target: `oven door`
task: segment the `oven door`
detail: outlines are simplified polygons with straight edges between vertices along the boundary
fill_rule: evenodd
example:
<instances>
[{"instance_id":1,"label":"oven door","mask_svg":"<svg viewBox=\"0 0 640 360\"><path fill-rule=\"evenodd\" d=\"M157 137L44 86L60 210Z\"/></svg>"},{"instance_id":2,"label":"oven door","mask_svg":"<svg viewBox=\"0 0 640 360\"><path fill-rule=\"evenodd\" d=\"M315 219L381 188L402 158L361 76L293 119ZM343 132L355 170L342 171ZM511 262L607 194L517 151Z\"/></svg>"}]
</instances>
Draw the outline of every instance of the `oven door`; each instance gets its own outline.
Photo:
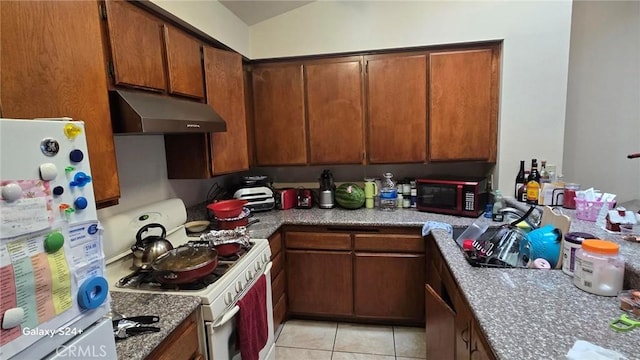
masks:
<instances>
[{"instance_id":1,"label":"oven door","mask_svg":"<svg viewBox=\"0 0 640 360\"><path fill-rule=\"evenodd\" d=\"M236 360L241 359L239 347L237 342L238 337L236 321L237 315L240 309L238 305L233 305L221 316L215 322L205 322L209 360ZM275 359L275 346L274 329L272 307L272 294L270 273L272 265L270 261L265 267L265 271L263 273L266 277L266 309L268 328L268 339L264 347L259 353L259 359ZM256 275L254 279L251 283L252 286L260 276ZM249 286L243 293L249 292Z\"/></svg>"}]
</instances>

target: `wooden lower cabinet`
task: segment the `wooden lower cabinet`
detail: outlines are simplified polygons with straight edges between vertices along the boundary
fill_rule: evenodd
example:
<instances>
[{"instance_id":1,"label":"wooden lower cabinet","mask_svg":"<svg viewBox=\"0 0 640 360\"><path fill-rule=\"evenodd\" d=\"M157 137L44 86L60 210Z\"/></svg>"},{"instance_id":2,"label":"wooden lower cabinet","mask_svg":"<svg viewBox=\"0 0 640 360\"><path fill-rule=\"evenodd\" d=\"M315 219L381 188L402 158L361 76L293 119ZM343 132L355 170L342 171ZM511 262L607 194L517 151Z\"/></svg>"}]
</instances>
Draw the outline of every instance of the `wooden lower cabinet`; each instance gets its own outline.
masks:
<instances>
[{"instance_id":1,"label":"wooden lower cabinet","mask_svg":"<svg viewBox=\"0 0 640 360\"><path fill-rule=\"evenodd\" d=\"M432 236L427 236L426 241L426 249L427 263L432 265L427 266L428 273L425 294L426 355L428 359L454 359L458 360L481 359L491 360L496 359L477 323L466 300L457 285Z\"/></svg>"},{"instance_id":2,"label":"wooden lower cabinet","mask_svg":"<svg viewBox=\"0 0 640 360\"><path fill-rule=\"evenodd\" d=\"M425 281L425 254L366 253L356 252L354 268L354 305L355 315L359 317L366 317L405 320L409 322L422 323L424 318L423 294L421 290Z\"/></svg>"},{"instance_id":3,"label":"wooden lower cabinet","mask_svg":"<svg viewBox=\"0 0 640 360\"><path fill-rule=\"evenodd\" d=\"M344 316L353 314L353 290L352 257L351 252L341 251L301 250L287 250L285 255L287 263L288 305L289 313L316 315L333 315Z\"/></svg>"},{"instance_id":4,"label":"wooden lower cabinet","mask_svg":"<svg viewBox=\"0 0 640 360\"><path fill-rule=\"evenodd\" d=\"M279 231L269 237L269 241L271 252L272 269L271 272L272 294L272 303L274 326L274 331L277 333L280 326L283 322L287 313L286 298L286 273L284 267L284 251L282 251L283 242L281 234Z\"/></svg>"},{"instance_id":5,"label":"wooden lower cabinet","mask_svg":"<svg viewBox=\"0 0 640 360\"><path fill-rule=\"evenodd\" d=\"M175 329L146 359L149 360L191 360L204 358L199 348L197 317L195 311Z\"/></svg>"}]
</instances>

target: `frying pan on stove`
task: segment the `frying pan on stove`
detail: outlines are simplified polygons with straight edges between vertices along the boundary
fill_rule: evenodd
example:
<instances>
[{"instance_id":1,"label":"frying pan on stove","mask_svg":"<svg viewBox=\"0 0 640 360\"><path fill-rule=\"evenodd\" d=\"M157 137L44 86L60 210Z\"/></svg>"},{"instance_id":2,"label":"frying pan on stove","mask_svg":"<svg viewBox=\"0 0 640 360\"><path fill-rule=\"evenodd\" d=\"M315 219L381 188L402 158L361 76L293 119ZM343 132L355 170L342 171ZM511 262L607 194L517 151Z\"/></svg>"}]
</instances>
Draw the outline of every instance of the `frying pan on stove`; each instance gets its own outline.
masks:
<instances>
[{"instance_id":1,"label":"frying pan on stove","mask_svg":"<svg viewBox=\"0 0 640 360\"><path fill-rule=\"evenodd\" d=\"M199 247L185 246L181 246L167 252L155 259L151 265L155 279L162 284L188 284L199 280L207 276L213 272L218 263L218 254L217 250L209 246Z\"/></svg>"}]
</instances>

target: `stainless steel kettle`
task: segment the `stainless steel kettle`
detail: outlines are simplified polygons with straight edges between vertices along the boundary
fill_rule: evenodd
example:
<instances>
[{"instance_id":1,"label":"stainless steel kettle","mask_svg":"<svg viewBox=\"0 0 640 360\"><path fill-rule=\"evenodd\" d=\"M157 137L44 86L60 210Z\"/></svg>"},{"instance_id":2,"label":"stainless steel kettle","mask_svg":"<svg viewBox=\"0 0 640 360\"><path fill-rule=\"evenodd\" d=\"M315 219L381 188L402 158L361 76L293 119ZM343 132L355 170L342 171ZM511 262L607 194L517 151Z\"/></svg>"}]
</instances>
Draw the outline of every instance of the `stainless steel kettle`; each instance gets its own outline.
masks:
<instances>
[{"instance_id":1,"label":"stainless steel kettle","mask_svg":"<svg viewBox=\"0 0 640 360\"><path fill-rule=\"evenodd\" d=\"M131 248L133 255L133 267L136 269L148 267L159 256L173 249L172 244L165 238L166 234L166 230L163 225L156 223L152 223L146 225L139 229L136 235L136 243ZM145 232L153 228L161 228L161 236L151 235L153 236L142 237Z\"/></svg>"}]
</instances>

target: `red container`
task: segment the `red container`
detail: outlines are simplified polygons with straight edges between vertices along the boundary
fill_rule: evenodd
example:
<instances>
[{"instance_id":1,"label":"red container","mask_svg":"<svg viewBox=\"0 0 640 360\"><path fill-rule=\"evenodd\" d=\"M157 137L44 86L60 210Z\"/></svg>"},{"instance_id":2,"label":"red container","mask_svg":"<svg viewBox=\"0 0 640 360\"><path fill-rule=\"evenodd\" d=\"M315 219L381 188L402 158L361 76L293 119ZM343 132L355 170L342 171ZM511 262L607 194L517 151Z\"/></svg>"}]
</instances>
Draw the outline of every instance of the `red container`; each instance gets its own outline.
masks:
<instances>
[{"instance_id":1,"label":"red container","mask_svg":"<svg viewBox=\"0 0 640 360\"><path fill-rule=\"evenodd\" d=\"M217 219L217 226L216 226L218 230L233 230L237 227L242 226L246 226L248 223L248 217L243 217L243 218L231 220Z\"/></svg>"},{"instance_id":2,"label":"red container","mask_svg":"<svg viewBox=\"0 0 640 360\"><path fill-rule=\"evenodd\" d=\"M224 200L220 201L207 205L207 208L213 212L216 218L225 219L238 217L242 212L243 206L247 204L248 200L234 199L232 200Z\"/></svg>"},{"instance_id":3,"label":"red container","mask_svg":"<svg viewBox=\"0 0 640 360\"><path fill-rule=\"evenodd\" d=\"M230 243L226 244L222 244L214 247L217 251L219 256L230 256L236 254L241 248L241 244L239 243Z\"/></svg>"}]
</instances>

